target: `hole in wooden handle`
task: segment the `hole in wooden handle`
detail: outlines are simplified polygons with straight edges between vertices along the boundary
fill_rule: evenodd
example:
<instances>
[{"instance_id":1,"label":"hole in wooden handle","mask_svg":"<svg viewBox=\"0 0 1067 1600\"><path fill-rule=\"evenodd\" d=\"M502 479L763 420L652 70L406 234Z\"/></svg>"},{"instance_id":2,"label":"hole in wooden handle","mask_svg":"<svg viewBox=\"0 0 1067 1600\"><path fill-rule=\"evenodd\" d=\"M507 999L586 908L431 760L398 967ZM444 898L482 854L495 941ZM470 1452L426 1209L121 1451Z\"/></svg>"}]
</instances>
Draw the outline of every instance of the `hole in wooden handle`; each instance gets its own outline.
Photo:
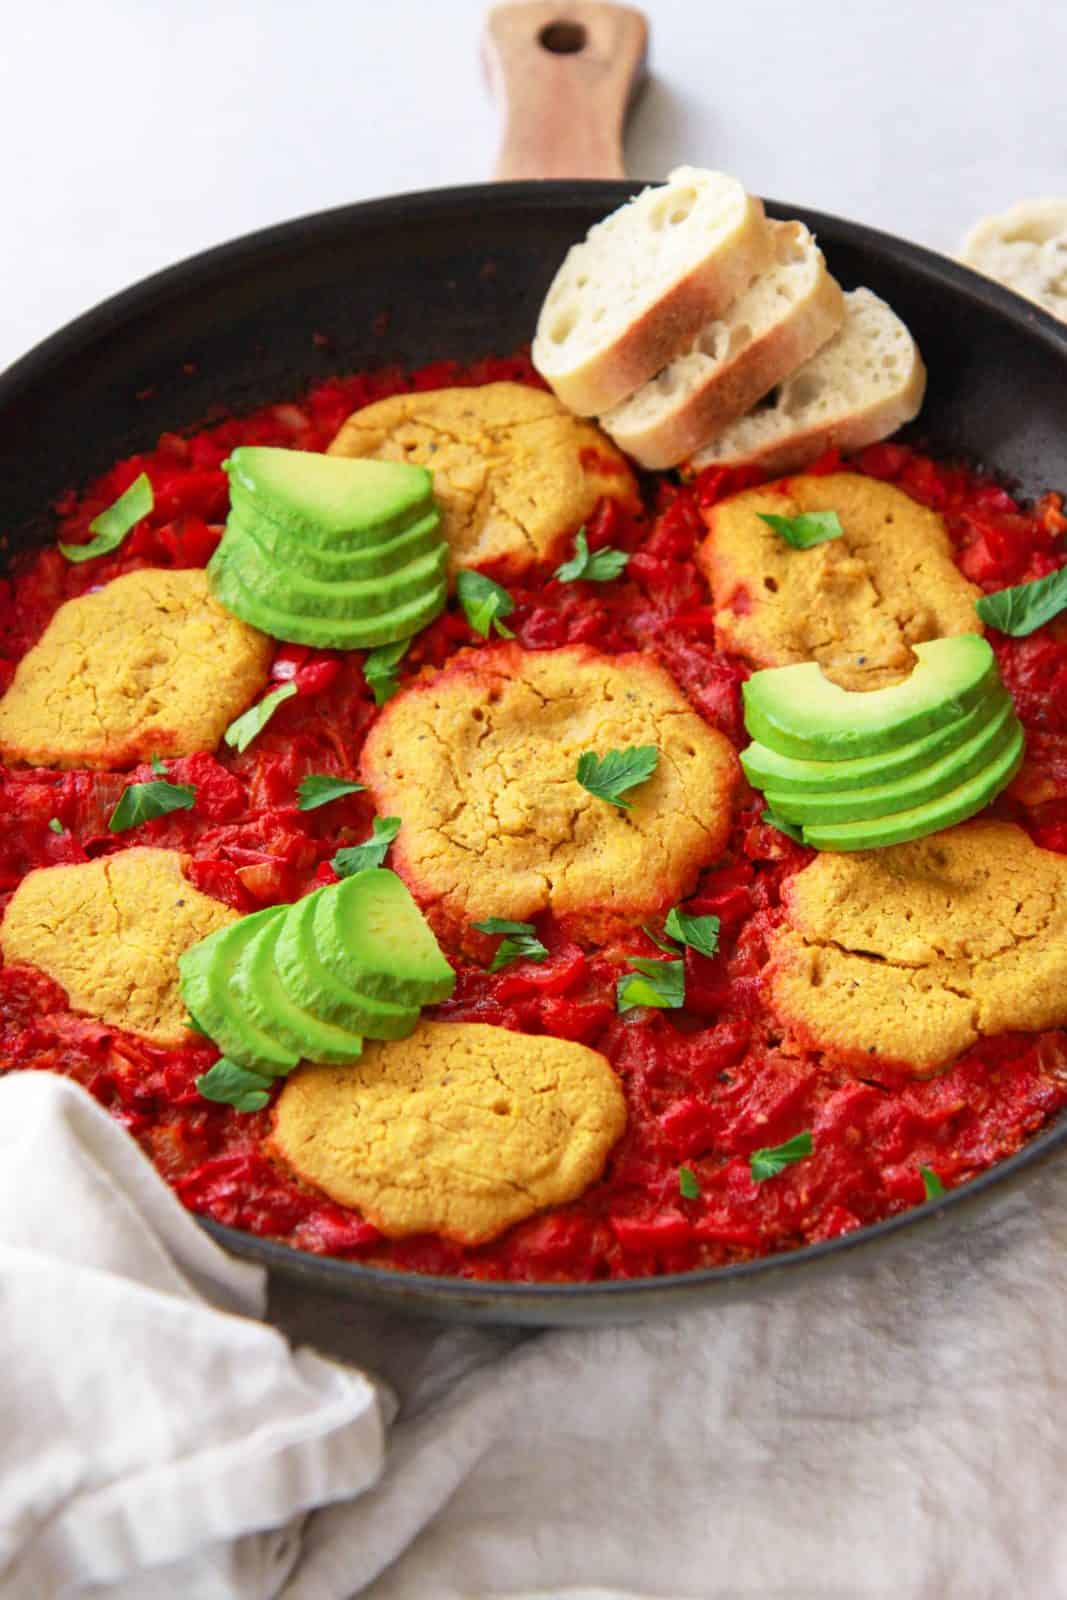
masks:
<instances>
[{"instance_id":1,"label":"hole in wooden handle","mask_svg":"<svg viewBox=\"0 0 1067 1600\"><path fill-rule=\"evenodd\" d=\"M582 23L564 20L559 20L548 24L541 29L538 38L540 44L547 52L564 55L580 53L585 47L588 41L587 30Z\"/></svg>"}]
</instances>

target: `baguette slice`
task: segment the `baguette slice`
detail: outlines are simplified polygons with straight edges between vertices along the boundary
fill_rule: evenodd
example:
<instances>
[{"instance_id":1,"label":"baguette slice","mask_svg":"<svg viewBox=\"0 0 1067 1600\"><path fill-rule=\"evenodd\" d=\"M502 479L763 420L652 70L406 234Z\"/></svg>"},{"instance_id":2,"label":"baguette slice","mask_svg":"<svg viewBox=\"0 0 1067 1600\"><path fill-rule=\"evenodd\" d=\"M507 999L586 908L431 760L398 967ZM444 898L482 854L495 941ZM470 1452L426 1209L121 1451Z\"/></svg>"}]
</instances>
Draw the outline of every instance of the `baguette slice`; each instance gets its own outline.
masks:
<instances>
[{"instance_id":1,"label":"baguette slice","mask_svg":"<svg viewBox=\"0 0 1067 1600\"><path fill-rule=\"evenodd\" d=\"M1005 212L979 221L970 231L960 246L959 257L963 262L1012 289L1063 320L1067 320L1067 199L1048 198L1022 201Z\"/></svg>"},{"instance_id":2,"label":"baguette slice","mask_svg":"<svg viewBox=\"0 0 1067 1600\"><path fill-rule=\"evenodd\" d=\"M761 201L749 196L738 181L722 174L683 166L671 173L665 185L647 189L592 228L585 240L570 249L550 288L540 314L532 352L534 364L565 406L582 416L610 411L676 357L710 319L718 317L770 261L771 244Z\"/></svg>"},{"instance_id":3,"label":"baguette slice","mask_svg":"<svg viewBox=\"0 0 1067 1600\"><path fill-rule=\"evenodd\" d=\"M766 405L757 407L704 445L687 463L691 472L713 465L757 464L773 472L787 472L803 467L832 446L851 452L886 437L917 416L925 392L926 374L919 352L906 326L884 302L866 288L845 294L845 323L832 340L777 388Z\"/></svg>"},{"instance_id":4,"label":"baguette slice","mask_svg":"<svg viewBox=\"0 0 1067 1600\"><path fill-rule=\"evenodd\" d=\"M599 419L619 447L648 469L672 468L746 412L772 388L810 358L836 334L844 320L844 298L810 232L799 222L769 223L773 249L772 265L717 319L707 323L687 350L624 402Z\"/></svg>"}]
</instances>

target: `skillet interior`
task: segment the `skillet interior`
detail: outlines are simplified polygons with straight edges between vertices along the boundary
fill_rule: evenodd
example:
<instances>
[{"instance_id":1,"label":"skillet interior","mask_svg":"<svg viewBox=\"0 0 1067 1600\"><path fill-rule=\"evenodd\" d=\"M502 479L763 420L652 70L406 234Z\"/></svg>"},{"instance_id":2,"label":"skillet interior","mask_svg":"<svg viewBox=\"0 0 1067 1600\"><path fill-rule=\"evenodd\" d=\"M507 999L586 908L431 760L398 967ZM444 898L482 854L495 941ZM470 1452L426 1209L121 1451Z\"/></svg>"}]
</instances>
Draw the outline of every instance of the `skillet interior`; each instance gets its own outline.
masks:
<instances>
[{"instance_id":1,"label":"skillet interior","mask_svg":"<svg viewBox=\"0 0 1067 1600\"><path fill-rule=\"evenodd\" d=\"M13 551L52 539L48 503L64 489L85 482L123 454L152 445L161 431L202 423L214 409L239 410L296 394L311 380L362 367L509 353L530 338L540 300L565 249L635 188L631 184L567 182L481 186L398 197L318 214L222 246L147 280L79 319L33 351L0 378L0 469L5 547ZM1067 327L1003 289L934 253L836 218L770 202L770 215L799 218L817 234L831 269L847 289L864 283L889 300L915 333L931 372L923 415L911 432L935 452L993 464L1027 494L1067 485ZM1067 1120L1060 1119L1013 1157L938 1202L802 1251L740 1266L632 1282L543 1286L413 1276L315 1257L208 1222L203 1225L229 1249L316 1286L418 1313L467 1321L586 1324L632 1320L674 1307L774 1287L947 1222L1027 1172L1067 1140Z\"/></svg>"}]
</instances>

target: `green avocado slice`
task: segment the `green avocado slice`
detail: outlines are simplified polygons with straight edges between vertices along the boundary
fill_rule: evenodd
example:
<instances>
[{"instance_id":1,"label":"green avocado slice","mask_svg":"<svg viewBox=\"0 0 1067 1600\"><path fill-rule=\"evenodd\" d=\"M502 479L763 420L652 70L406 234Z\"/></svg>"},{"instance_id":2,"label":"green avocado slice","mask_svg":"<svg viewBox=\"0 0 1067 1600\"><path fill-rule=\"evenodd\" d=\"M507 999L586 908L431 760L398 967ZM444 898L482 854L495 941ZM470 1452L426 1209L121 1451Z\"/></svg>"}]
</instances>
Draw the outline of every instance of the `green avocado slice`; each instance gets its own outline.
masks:
<instances>
[{"instance_id":1,"label":"green avocado slice","mask_svg":"<svg viewBox=\"0 0 1067 1600\"><path fill-rule=\"evenodd\" d=\"M350 580L339 576L326 582L309 576L298 568L284 565L242 528L228 524L220 550L234 567L247 591L267 604L306 617L348 620L364 619L388 613L417 600L443 582L448 549L440 539L431 548L393 572Z\"/></svg>"},{"instance_id":2,"label":"green avocado slice","mask_svg":"<svg viewBox=\"0 0 1067 1600\"><path fill-rule=\"evenodd\" d=\"M246 1014L233 989L233 975L248 946L262 929L282 920L287 908L275 906L245 917L218 930L184 952L179 958L181 993L187 1008L224 1055L250 1070L270 1076L284 1075L297 1065L301 1053L262 1029Z\"/></svg>"},{"instance_id":3,"label":"green avocado slice","mask_svg":"<svg viewBox=\"0 0 1067 1600\"><path fill-rule=\"evenodd\" d=\"M379 542L354 544L331 541L327 544L312 544L279 526L234 491L226 530L249 538L280 564L298 568L303 574L323 580L351 581L388 575L440 546L440 512L432 510L402 531Z\"/></svg>"},{"instance_id":4,"label":"green avocado slice","mask_svg":"<svg viewBox=\"0 0 1067 1600\"><path fill-rule=\"evenodd\" d=\"M1009 741L981 772L934 801L884 817L848 822L803 825L803 842L817 849L843 852L880 847L924 837L967 819L984 809L1013 778L1021 765L1025 744L1022 727L1016 724Z\"/></svg>"},{"instance_id":5,"label":"green avocado slice","mask_svg":"<svg viewBox=\"0 0 1067 1600\"><path fill-rule=\"evenodd\" d=\"M822 824L856 821L866 818L882 818L932 802L979 774L1014 738L1019 725L1010 699L1005 695L1006 703L967 741L913 774L886 783L820 794L799 795L769 788L764 792L767 803L777 815L789 822Z\"/></svg>"},{"instance_id":6,"label":"green avocado slice","mask_svg":"<svg viewBox=\"0 0 1067 1600\"><path fill-rule=\"evenodd\" d=\"M301 616L267 603L249 591L226 551L225 540L212 557L207 569L213 592L221 604L235 616L277 639L324 648L349 649L368 649L409 638L427 626L444 610L447 602L447 586L444 579L413 601L391 612L368 618L348 620Z\"/></svg>"},{"instance_id":7,"label":"green avocado slice","mask_svg":"<svg viewBox=\"0 0 1067 1600\"><path fill-rule=\"evenodd\" d=\"M867 692L847 691L825 677L815 661L757 672L743 685L746 727L752 737L781 754L820 762L872 756L927 735L963 717L988 694L998 680L996 661L989 643L979 634L962 634L915 645L916 665L906 679L889 687Z\"/></svg>"},{"instance_id":8,"label":"green avocado slice","mask_svg":"<svg viewBox=\"0 0 1067 1600\"><path fill-rule=\"evenodd\" d=\"M359 1058L364 1042L361 1036L335 1024L322 1020L293 1000L282 983L275 964L275 948L285 920L285 915L265 921L245 946L231 977L232 991L244 1013L261 1031L275 1039L285 1048L295 1050L301 1059L327 1064L343 1065Z\"/></svg>"},{"instance_id":9,"label":"green avocado slice","mask_svg":"<svg viewBox=\"0 0 1067 1600\"><path fill-rule=\"evenodd\" d=\"M385 538L433 509L432 476L427 469L407 463L348 458L272 447L241 446L234 449L224 465L232 484L254 499L275 522L312 541L324 538L351 536Z\"/></svg>"},{"instance_id":10,"label":"green avocado slice","mask_svg":"<svg viewBox=\"0 0 1067 1600\"><path fill-rule=\"evenodd\" d=\"M312 892L288 910L275 947L274 961L281 980L294 1003L337 1026L370 1038L396 1039L405 1037L413 1031L419 1019L419 1009L366 996L335 976L318 957L314 932L314 917L320 898L326 891L321 889Z\"/></svg>"},{"instance_id":11,"label":"green avocado slice","mask_svg":"<svg viewBox=\"0 0 1067 1600\"><path fill-rule=\"evenodd\" d=\"M741 752L740 761L750 784L764 791L772 789L779 794L812 796L853 791L873 783L887 783L912 775L963 744L1011 702L1007 692L997 684L974 708L959 719L935 731L875 756L824 762L812 761L780 754L757 740Z\"/></svg>"},{"instance_id":12,"label":"green avocado slice","mask_svg":"<svg viewBox=\"0 0 1067 1600\"><path fill-rule=\"evenodd\" d=\"M441 951L436 938L402 880L387 868L371 868L350 876L321 893L314 915L314 935L319 958L334 976L357 987L359 992L417 1006L436 1003L452 995L456 975Z\"/></svg>"}]
</instances>

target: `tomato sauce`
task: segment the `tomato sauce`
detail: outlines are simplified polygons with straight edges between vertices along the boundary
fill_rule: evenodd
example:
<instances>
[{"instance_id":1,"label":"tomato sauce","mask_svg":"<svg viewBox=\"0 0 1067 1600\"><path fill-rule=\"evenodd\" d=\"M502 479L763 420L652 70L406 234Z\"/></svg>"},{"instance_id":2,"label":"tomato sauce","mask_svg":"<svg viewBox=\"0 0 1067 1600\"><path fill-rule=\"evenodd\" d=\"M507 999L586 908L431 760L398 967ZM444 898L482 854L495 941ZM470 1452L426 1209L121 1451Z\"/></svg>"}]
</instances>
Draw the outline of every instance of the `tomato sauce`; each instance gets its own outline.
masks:
<instances>
[{"instance_id":1,"label":"tomato sauce","mask_svg":"<svg viewBox=\"0 0 1067 1600\"><path fill-rule=\"evenodd\" d=\"M744 790L724 860L703 873L686 908L721 918L720 952L712 959L687 950L685 1012L615 1011L615 984L628 956L658 954L640 928L611 948L579 948L546 916L537 925L550 959L510 965L497 974L460 964L455 996L433 1014L577 1040L603 1051L624 1083L630 1122L601 1179L576 1202L526 1221L489 1245L467 1249L430 1236L392 1243L359 1216L294 1180L263 1153L271 1110L249 1115L201 1099L194 1082L217 1056L208 1041L169 1051L69 1011L62 989L28 968L0 968L0 1068L59 1071L83 1084L135 1137L192 1211L302 1249L407 1270L520 1281L617 1279L731 1263L829 1238L897 1213L924 1200L923 1166L952 1188L1014 1152L1067 1102L1067 1032L986 1040L926 1082L882 1067L857 1073L835 1058L785 1045L761 992L767 938L780 916L780 883L812 854L760 820L762 800ZM0 769L0 910L27 870L150 843L187 852L194 885L243 912L293 899L334 877L330 857L367 836L373 810L362 793L306 813L297 809L297 784L310 772L353 776L375 708L358 656L281 645L272 676L298 688L245 753L200 754L167 763L171 781L196 785L196 805L116 837L106 822L130 774ZM463 368L440 362L407 376L393 369L322 383L301 400L219 423L189 437L166 433L152 452L122 461L84 492L68 494L58 507L60 539L83 538L89 521L145 470L154 484L154 511L114 555L71 565L54 548L20 557L0 589L0 690L62 601L140 566L203 566L217 544L228 505L223 459L239 443L323 449L352 409L403 389L508 379L539 383L524 355ZM746 665L713 647L710 597L693 561L704 506L759 479L756 472L710 470L683 488L669 474L646 480L647 512L634 517L605 502L588 526L591 549L609 543L633 552L624 579L605 585L552 583L543 571L510 588L517 607L508 622L530 650L583 641L609 653L644 647L660 659L707 721L744 745L740 691ZM1043 575L1063 564L1066 520L1057 494L1024 509L995 479L891 443L870 448L849 463L944 513L961 571L988 591ZM1023 824L1040 845L1067 854L1067 625L1061 619L1027 639L992 638L1029 740L1027 764L995 812ZM400 667L400 683L481 641L453 609L416 639ZM815 1153L763 1184L751 1178L750 1153L811 1129ZM679 1166L696 1175L698 1198L680 1194Z\"/></svg>"}]
</instances>

